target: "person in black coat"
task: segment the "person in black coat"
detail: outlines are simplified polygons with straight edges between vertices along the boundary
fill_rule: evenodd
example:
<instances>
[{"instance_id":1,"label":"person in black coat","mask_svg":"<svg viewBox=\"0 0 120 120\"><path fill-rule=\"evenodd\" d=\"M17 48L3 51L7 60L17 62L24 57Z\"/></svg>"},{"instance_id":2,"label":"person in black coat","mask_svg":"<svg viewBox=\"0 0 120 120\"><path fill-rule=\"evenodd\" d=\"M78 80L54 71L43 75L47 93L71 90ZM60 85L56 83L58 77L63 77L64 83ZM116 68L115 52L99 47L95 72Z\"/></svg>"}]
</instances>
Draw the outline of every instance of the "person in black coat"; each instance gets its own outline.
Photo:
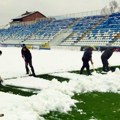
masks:
<instances>
[{"instance_id":1,"label":"person in black coat","mask_svg":"<svg viewBox=\"0 0 120 120\"><path fill-rule=\"evenodd\" d=\"M89 48L86 48L82 58L83 64L81 68L80 73L81 74L82 74L85 67L87 71L87 75L91 75L90 71L89 62L90 60L92 65L93 63L92 58L92 54L93 48L91 47L87 47Z\"/></svg>"},{"instance_id":2,"label":"person in black coat","mask_svg":"<svg viewBox=\"0 0 120 120\"><path fill-rule=\"evenodd\" d=\"M21 53L23 58L25 62L26 74L29 74L30 73L28 65L30 66L32 73L33 76L36 76L34 70L32 63L32 56L30 50L25 46L27 45L23 44L22 47Z\"/></svg>"},{"instance_id":3,"label":"person in black coat","mask_svg":"<svg viewBox=\"0 0 120 120\"><path fill-rule=\"evenodd\" d=\"M107 48L103 53L102 52L101 58L103 66L103 68L102 68L104 72L108 72L110 70L108 60L112 55L116 48L112 47Z\"/></svg>"},{"instance_id":4,"label":"person in black coat","mask_svg":"<svg viewBox=\"0 0 120 120\"><path fill-rule=\"evenodd\" d=\"M2 51L0 49L0 55L2 55Z\"/></svg>"}]
</instances>

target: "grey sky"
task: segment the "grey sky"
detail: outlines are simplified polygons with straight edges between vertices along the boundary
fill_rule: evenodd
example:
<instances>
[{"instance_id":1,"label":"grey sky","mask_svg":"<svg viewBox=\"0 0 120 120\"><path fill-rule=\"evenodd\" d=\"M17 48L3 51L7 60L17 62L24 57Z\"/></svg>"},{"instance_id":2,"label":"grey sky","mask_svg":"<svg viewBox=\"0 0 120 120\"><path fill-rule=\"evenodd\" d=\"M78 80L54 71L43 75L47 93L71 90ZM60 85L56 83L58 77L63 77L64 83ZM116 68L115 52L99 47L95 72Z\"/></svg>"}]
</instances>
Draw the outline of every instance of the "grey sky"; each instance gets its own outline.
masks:
<instances>
[{"instance_id":1,"label":"grey sky","mask_svg":"<svg viewBox=\"0 0 120 120\"><path fill-rule=\"evenodd\" d=\"M68 14L73 13L77 13L86 11L99 10L108 5L111 0L0 0L0 16L1 14L0 26L2 26L8 24L11 20L11 19L16 17L26 12L27 11L38 11L42 13L47 16L52 16ZM115 0L119 3L120 3L120 0Z\"/></svg>"}]
</instances>

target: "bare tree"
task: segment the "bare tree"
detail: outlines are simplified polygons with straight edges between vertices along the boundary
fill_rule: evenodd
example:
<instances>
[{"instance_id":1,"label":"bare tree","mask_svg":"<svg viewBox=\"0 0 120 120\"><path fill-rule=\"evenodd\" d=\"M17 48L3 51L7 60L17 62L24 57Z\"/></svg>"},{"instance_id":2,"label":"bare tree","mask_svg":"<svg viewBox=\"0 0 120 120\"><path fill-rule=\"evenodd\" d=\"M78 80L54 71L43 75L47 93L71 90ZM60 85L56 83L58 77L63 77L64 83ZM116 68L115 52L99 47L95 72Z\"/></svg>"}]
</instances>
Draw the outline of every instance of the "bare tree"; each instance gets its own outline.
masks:
<instances>
[{"instance_id":1,"label":"bare tree","mask_svg":"<svg viewBox=\"0 0 120 120\"><path fill-rule=\"evenodd\" d=\"M108 9L106 5L101 11L101 14L104 15L112 14L113 13L114 13L117 9L119 13L120 12L120 8L118 2L117 2L114 0L112 0L109 4L109 5Z\"/></svg>"},{"instance_id":2,"label":"bare tree","mask_svg":"<svg viewBox=\"0 0 120 120\"><path fill-rule=\"evenodd\" d=\"M110 12L109 7L108 9L106 5L101 11L101 15L106 15L110 14Z\"/></svg>"},{"instance_id":3,"label":"bare tree","mask_svg":"<svg viewBox=\"0 0 120 120\"><path fill-rule=\"evenodd\" d=\"M118 4L115 0L111 1L109 4L110 8L110 12L113 13L114 13L117 8L118 10L119 5Z\"/></svg>"}]
</instances>

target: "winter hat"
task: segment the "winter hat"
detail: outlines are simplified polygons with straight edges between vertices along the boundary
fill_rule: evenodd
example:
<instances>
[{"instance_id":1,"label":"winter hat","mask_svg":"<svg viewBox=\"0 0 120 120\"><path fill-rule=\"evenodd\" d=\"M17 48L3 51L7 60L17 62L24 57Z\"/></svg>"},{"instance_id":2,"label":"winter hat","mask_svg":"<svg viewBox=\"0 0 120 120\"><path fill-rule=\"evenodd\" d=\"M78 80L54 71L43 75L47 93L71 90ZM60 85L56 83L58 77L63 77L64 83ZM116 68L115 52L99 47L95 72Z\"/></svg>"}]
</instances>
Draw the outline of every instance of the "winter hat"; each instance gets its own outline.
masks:
<instances>
[{"instance_id":1,"label":"winter hat","mask_svg":"<svg viewBox=\"0 0 120 120\"><path fill-rule=\"evenodd\" d=\"M21 47L26 47L26 45L24 44L22 44Z\"/></svg>"}]
</instances>

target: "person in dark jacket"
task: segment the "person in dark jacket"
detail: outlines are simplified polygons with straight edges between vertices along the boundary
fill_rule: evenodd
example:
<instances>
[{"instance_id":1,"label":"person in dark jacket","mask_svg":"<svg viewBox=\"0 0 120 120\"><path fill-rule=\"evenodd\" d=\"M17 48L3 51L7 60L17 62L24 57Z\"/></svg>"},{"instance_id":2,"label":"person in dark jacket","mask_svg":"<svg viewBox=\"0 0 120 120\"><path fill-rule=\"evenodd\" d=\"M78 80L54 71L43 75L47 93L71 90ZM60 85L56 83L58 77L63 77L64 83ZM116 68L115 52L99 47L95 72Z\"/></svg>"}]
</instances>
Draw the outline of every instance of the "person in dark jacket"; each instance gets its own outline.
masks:
<instances>
[{"instance_id":1,"label":"person in dark jacket","mask_svg":"<svg viewBox=\"0 0 120 120\"><path fill-rule=\"evenodd\" d=\"M0 49L0 55L2 55L2 51Z\"/></svg>"},{"instance_id":2,"label":"person in dark jacket","mask_svg":"<svg viewBox=\"0 0 120 120\"><path fill-rule=\"evenodd\" d=\"M102 68L104 72L108 72L110 70L108 60L112 55L116 48L112 47L107 48L103 53L102 52L101 58L103 66L103 68Z\"/></svg>"},{"instance_id":3,"label":"person in dark jacket","mask_svg":"<svg viewBox=\"0 0 120 120\"><path fill-rule=\"evenodd\" d=\"M30 66L32 73L33 76L36 76L34 70L32 63L32 56L30 50L25 46L27 45L23 44L22 47L21 53L23 58L25 62L26 74L30 74L30 71L28 65Z\"/></svg>"},{"instance_id":4,"label":"person in dark jacket","mask_svg":"<svg viewBox=\"0 0 120 120\"><path fill-rule=\"evenodd\" d=\"M89 47L87 48L86 48L84 53L82 59L83 64L81 68L80 73L81 74L82 74L84 69L85 67L87 71L87 75L91 75L90 71L89 62L90 60L92 65L93 64L92 57L92 55L93 47Z\"/></svg>"}]
</instances>

